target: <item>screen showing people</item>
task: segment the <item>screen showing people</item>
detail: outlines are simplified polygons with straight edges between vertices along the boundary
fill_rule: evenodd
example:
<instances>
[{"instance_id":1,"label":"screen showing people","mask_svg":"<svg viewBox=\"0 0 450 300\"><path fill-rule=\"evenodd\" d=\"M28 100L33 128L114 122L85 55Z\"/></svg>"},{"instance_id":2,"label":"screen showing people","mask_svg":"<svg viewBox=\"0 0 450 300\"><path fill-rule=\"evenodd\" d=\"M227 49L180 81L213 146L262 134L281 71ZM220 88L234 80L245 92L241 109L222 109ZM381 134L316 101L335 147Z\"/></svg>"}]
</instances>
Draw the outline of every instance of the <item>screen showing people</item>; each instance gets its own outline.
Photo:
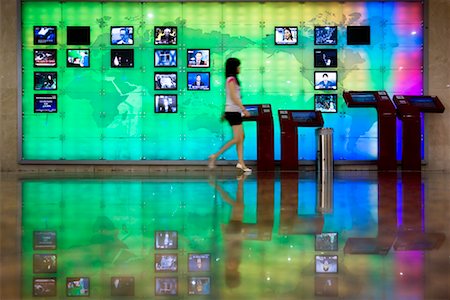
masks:
<instances>
[{"instance_id":1,"label":"screen showing people","mask_svg":"<svg viewBox=\"0 0 450 300\"><path fill-rule=\"evenodd\" d=\"M75 67L88 68L90 65L90 53L89 49L68 49L67 52L67 67Z\"/></svg>"},{"instance_id":2,"label":"screen showing people","mask_svg":"<svg viewBox=\"0 0 450 300\"><path fill-rule=\"evenodd\" d=\"M34 67L56 67L57 65L57 61L56 59L57 53L55 49L35 49L34 52Z\"/></svg>"},{"instance_id":3,"label":"screen showing people","mask_svg":"<svg viewBox=\"0 0 450 300\"><path fill-rule=\"evenodd\" d=\"M176 67L177 65L177 50L175 49L155 49L154 52L154 66L157 67Z\"/></svg>"},{"instance_id":4,"label":"screen showing people","mask_svg":"<svg viewBox=\"0 0 450 300\"><path fill-rule=\"evenodd\" d=\"M316 273L337 273L338 271L338 256L336 255L316 255L315 258L315 269Z\"/></svg>"},{"instance_id":5,"label":"screen showing people","mask_svg":"<svg viewBox=\"0 0 450 300\"><path fill-rule=\"evenodd\" d=\"M133 45L134 41L133 36L134 30L133 26L126 26L122 27L118 26L113 26L110 31L111 37L111 45Z\"/></svg>"},{"instance_id":6,"label":"screen showing people","mask_svg":"<svg viewBox=\"0 0 450 300\"><path fill-rule=\"evenodd\" d=\"M165 26L167 27L155 27L154 30L154 41L155 45L176 45L177 43L177 27L169 26Z\"/></svg>"},{"instance_id":7,"label":"screen showing people","mask_svg":"<svg viewBox=\"0 0 450 300\"><path fill-rule=\"evenodd\" d=\"M315 26L314 31L314 44L317 45L337 45L337 26Z\"/></svg>"},{"instance_id":8,"label":"screen showing people","mask_svg":"<svg viewBox=\"0 0 450 300\"><path fill-rule=\"evenodd\" d=\"M314 96L314 100L315 110L318 111L325 113L336 113L337 111L337 94L317 94L315 95Z\"/></svg>"},{"instance_id":9,"label":"screen showing people","mask_svg":"<svg viewBox=\"0 0 450 300\"><path fill-rule=\"evenodd\" d=\"M177 249L178 247L178 235L176 231L156 231L155 234L155 249Z\"/></svg>"},{"instance_id":10,"label":"screen showing people","mask_svg":"<svg viewBox=\"0 0 450 300\"><path fill-rule=\"evenodd\" d=\"M177 88L177 73L175 72L155 72L154 75L154 89L157 90L176 90Z\"/></svg>"},{"instance_id":11,"label":"screen showing people","mask_svg":"<svg viewBox=\"0 0 450 300\"><path fill-rule=\"evenodd\" d=\"M155 254L155 271L158 272L176 272L178 269L178 255L176 254L169 254L163 253L165 254Z\"/></svg>"},{"instance_id":12,"label":"screen showing people","mask_svg":"<svg viewBox=\"0 0 450 300\"><path fill-rule=\"evenodd\" d=\"M315 49L314 52L314 67L319 68L336 68L337 66L337 50L335 49Z\"/></svg>"},{"instance_id":13,"label":"screen showing people","mask_svg":"<svg viewBox=\"0 0 450 300\"><path fill-rule=\"evenodd\" d=\"M56 26L34 26L34 45L56 45L57 43L57 33Z\"/></svg>"},{"instance_id":14,"label":"screen showing people","mask_svg":"<svg viewBox=\"0 0 450 300\"><path fill-rule=\"evenodd\" d=\"M111 52L111 67L114 68L132 68L134 65L134 49L112 49Z\"/></svg>"},{"instance_id":15,"label":"screen showing people","mask_svg":"<svg viewBox=\"0 0 450 300\"><path fill-rule=\"evenodd\" d=\"M177 95L168 95L158 94L156 95L155 96L155 113L176 113L177 111Z\"/></svg>"},{"instance_id":16,"label":"screen showing people","mask_svg":"<svg viewBox=\"0 0 450 300\"><path fill-rule=\"evenodd\" d=\"M187 51L187 55L188 67L193 68L208 68L210 65L210 50L208 49L188 49Z\"/></svg>"},{"instance_id":17,"label":"screen showing people","mask_svg":"<svg viewBox=\"0 0 450 300\"><path fill-rule=\"evenodd\" d=\"M296 45L298 42L298 29L297 27L289 26L283 26L281 27L275 27L275 44L278 45Z\"/></svg>"},{"instance_id":18,"label":"screen showing people","mask_svg":"<svg viewBox=\"0 0 450 300\"><path fill-rule=\"evenodd\" d=\"M210 90L210 73L208 72L188 72L187 75L187 84L188 90L202 90L206 91Z\"/></svg>"},{"instance_id":19,"label":"screen showing people","mask_svg":"<svg viewBox=\"0 0 450 300\"><path fill-rule=\"evenodd\" d=\"M314 72L314 80L315 84L314 86L315 90L336 90L337 88L337 72L333 71L334 72Z\"/></svg>"},{"instance_id":20,"label":"screen showing people","mask_svg":"<svg viewBox=\"0 0 450 300\"><path fill-rule=\"evenodd\" d=\"M57 88L57 73L55 72L34 72L34 90L56 90Z\"/></svg>"}]
</instances>

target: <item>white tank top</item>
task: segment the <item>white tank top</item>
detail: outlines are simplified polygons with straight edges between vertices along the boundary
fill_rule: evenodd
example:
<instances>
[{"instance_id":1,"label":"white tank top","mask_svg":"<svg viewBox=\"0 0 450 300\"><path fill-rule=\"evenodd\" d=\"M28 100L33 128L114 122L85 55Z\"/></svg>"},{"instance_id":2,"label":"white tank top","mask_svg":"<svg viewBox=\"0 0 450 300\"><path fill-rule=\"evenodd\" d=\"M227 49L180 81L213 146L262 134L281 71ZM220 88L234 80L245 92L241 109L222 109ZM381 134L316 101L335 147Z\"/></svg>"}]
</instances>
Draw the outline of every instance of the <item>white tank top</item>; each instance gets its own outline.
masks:
<instances>
[{"instance_id":1,"label":"white tank top","mask_svg":"<svg viewBox=\"0 0 450 300\"><path fill-rule=\"evenodd\" d=\"M239 86L235 77L234 77L231 76L226 79L226 99L225 112L238 112L242 113L242 111L240 107L232 100L230 96L230 92L228 86L229 83L233 81L235 82L237 89L237 96L240 100L241 99L240 90L240 86Z\"/></svg>"}]
</instances>

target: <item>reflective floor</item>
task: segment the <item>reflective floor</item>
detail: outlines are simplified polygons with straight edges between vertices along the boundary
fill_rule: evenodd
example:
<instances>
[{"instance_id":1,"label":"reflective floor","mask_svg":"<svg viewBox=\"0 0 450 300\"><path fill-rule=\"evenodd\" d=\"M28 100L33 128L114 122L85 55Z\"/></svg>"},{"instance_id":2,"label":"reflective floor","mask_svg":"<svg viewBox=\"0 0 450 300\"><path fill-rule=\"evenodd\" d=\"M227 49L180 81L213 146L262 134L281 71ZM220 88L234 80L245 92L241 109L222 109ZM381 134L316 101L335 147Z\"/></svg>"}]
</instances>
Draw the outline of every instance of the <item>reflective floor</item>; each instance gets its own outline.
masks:
<instances>
[{"instance_id":1,"label":"reflective floor","mask_svg":"<svg viewBox=\"0 0 450 300\"><path fill-rule=\"evenodd\" d=\"M244 299L449 299L450 233L450 174L425 172L419 173L338 172L318 176L315 172L262 173L246 176L222 169L216 173L199 172L161 172L145 175L111 175L100 177L74 175L20 175L2 174L0 183L1 227L1 277L0 300L41 298L62 299L83 296L98 299Z\"/></svg>"}]
</instances>

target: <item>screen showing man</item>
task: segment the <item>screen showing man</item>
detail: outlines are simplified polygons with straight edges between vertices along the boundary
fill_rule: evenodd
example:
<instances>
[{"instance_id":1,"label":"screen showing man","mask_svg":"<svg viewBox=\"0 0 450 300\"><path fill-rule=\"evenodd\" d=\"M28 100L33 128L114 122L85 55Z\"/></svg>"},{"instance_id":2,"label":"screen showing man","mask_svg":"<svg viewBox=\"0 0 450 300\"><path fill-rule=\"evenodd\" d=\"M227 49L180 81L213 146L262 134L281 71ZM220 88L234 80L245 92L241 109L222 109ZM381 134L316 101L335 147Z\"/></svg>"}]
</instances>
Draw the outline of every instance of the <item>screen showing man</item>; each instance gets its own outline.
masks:
<instances>
[{"instance_id":1,"label":"screen showing man","mask_svg":"<svg viewBox=\"0 0 450 300\"><path fill-rule=\"evenodd\" d=\"M133 29L132 25L127 27L111 27L111 44L114 45L132 45L134 44L133 35Z\"/></svg>"},{"instance_id":2,"label":"screen showing man","mask_svg":"<svg viewBox=\"0 0 450 300\"><path fill-rule=\"evenodd\" d=\"M177 43L177 29L176 27L172 27L168 26L170 27L155 27L154 32L154 41L156 45L176 45Z\"/></svg>"},{"instance_id":3,"label":"screen showing man","mask_svg":"<svg viewBox=\"0 0 450 300\"><path fill-rule=\"evenodd\" d=\"M315 72L315 89L318 90L336 90L337 88L337 80L336 82L337 77L337 73L335 72Z\"/></svg>"}]
</instances>

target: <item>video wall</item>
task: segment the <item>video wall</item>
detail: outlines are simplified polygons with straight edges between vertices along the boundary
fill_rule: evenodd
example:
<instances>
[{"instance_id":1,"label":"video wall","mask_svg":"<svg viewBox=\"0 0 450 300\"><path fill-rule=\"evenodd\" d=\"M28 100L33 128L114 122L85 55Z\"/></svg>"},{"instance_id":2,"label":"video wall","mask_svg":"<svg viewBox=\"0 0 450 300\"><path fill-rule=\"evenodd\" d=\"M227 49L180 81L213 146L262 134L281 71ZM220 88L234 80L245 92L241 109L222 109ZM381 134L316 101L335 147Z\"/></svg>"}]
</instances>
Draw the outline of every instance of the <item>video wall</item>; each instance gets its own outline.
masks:
<instances>
[{"instance_id":1,"label":"video wall","mask_svg":"<svg viewBox=\"0 0 450 300\"><path fill-rule=\"evenodd\" d=\"M63 163L67 161L203 161L232 136L229 125L220 121L224 106L225 94L224 61L230 57L237 57L242 61L240 78L243 104L271 104L273 112L282 109L318 110L324 114L325 127L334 128L334 160L377 160L377 116L374 108L348 108L342 97L343 90L385 90L391 97L395 94L423 94L423 8L421 3L361 2L352 3L322 2L307 3L281 2L206 3L192 2L177 3L171 2L23 2L22 6L22 84L21 157L23 161L49 161ZM316 156L315 128L299 128L299 160L314 160ZM244 148L245 159L256 160L256 123L244 122L246 137ZM280 134L277 116L275 112L275 160L280 158ZM234 161L237 157L235 151L228 151L220 158ZM397 157L401 150L399 141Z\"/></svg>"}]
</instances>

